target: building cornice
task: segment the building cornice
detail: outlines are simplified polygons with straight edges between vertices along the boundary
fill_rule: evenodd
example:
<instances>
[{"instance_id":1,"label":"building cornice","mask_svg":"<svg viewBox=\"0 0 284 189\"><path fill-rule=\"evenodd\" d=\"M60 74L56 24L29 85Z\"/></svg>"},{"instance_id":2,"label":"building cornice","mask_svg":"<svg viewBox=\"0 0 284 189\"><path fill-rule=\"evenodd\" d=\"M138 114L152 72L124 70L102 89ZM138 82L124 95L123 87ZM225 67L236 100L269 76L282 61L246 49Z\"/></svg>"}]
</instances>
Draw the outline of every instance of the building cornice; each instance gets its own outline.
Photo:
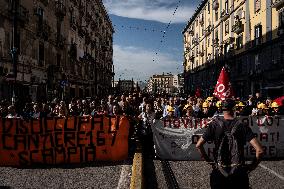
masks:
<instances>
[{"instance_id":1,"label":"building cornice","mask_svg":"<svg viewBox=\"0 0 284 189\"><path fill-rule=\"evenodd\" d=\"M112 32L113 33L115 33L114 27L113 27L111 19L110 19L107 11L102 1L103 0L96 0L97 4L99 5L103 12L105 17L107 20L109 25L110 25Z\"/></svg>"},{"instance_id":2,"label":"building cornice","mask_svg":"<svg viewBox=\"0 0 284 189\"><path fill-rule=\"evenodd\" d=\"M188 22L182 33L183 34L185 33L195 19L199 14L206 4L207 4L208 0L203 0L199 6L198 5L197 9L193 15Z\"/></svg>"}]
</instances>

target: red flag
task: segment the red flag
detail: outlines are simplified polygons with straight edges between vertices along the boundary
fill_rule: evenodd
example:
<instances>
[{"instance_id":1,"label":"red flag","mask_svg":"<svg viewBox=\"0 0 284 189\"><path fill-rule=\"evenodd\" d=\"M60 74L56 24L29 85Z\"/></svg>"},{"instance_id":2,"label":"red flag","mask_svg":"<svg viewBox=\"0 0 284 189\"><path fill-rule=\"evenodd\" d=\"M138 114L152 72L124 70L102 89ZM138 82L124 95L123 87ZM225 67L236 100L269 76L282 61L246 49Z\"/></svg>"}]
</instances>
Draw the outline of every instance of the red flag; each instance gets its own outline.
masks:
<instances>
[{"instance_id":1,"label":"red flag","mask_svg":"<svg viewBox=\"0 0 284 189\"><path fill-rule=\"evenodd\" d=\"M279 106L284 106L283 102L284 100L284 96L280 96L282 97L279 97L272 101L276 102Z\"/></svg>"},{"instance_id":2,"label":"red flag","mask_svg":"<svg viewBox=\"0 0 284 189\"><path fill-rule=\"evenodd\" d=\"M195 95L197 98L201 97L201 89L198 87L196 90Z\"/></svg>"},{"instance_id":3,"label":"red flag","mask_svg":"<svg viewBox=\"0 0 284 189\"><path fill-rule=\"evenodd\" d=\"M232 98L234 95L233 90L230 83L228 75L224 67L223 67L220 74L219 78L215 87L215 89L213 95L219 99L221 100L225 100L227 98Z\"/></svg>"}]
</instances>

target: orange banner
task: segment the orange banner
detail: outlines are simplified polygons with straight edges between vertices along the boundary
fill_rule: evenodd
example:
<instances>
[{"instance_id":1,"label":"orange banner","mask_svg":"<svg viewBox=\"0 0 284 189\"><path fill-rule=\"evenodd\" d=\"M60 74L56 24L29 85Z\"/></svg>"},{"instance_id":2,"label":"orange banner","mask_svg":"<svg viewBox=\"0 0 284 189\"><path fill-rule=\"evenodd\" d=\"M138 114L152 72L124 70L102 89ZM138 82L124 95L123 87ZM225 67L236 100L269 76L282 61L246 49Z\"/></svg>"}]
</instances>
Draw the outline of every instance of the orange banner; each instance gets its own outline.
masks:
<instances>
[{"instance_id":1,"label":"orange banner","mask_svg":"<svg viewBox=\"0 0 284 189\"><path fill-rule=\"evenodd\" d=\"M12 119L0 118L0 166L13 166L39 164L52 164L75 163L84 163L98 160L103 161L118 161L127 159L128 155L128 147L129 123L128 119L125 117L115 117L98 116L94 117L82 117L60 118L45 118L38 120L32 120Z\"/></svg>"}]
</instances>

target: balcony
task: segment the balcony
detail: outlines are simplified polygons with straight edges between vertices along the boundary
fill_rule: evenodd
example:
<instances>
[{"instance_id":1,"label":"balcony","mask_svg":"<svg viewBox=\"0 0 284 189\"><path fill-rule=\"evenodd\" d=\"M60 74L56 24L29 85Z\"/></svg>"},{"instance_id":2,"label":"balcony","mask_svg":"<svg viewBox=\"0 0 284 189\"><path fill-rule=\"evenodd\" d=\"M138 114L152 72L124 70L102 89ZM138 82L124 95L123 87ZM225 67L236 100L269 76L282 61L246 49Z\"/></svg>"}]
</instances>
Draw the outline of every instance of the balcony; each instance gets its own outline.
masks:
<instances>
[{"instance_id":1,"label":"balcony","mask_svg":"<svg viewBox=\"0 0 284 189\"><path fill-rule=\"evenodd\" d=\"M272 8L277 8L277 9L284 5L284 0L273 0L272 4Z\"/></svg>"},{"instance_id":2,"label":"balcony","mask_svg":"<svg viewBox=\"0 0 284 189\"><path fill-rule=\"evenodd\" d=\"M106 44L105 44L101 46L102 50L102 51L106 52L110 50L110 47Z\"/></svg>"},{"instance_id":3,"label":"balcony","mask_svg":"<svg viewBox=\"0 0 284 189\"><path fill-rule=\"evenodd\" d=\"M91 48L92 50L95 49L96 45L96 41L95 40L91 40Z\"/></svg>"},{"instance_id":4,"label":"balcony","mask_svg":"<svg viewBox=\"0 0 284 189\"><path fill-rule=\"evenodd\" d=\"M224 21L229 18L229 11L224 9L221 11L221 20Z\"/></svg>"},{"instance_id":5,"label":"balcony","mask_svg":"<svg viewBox=\"0 0 284 189\"><path fill-rule=\"evenodd\" d=\"M37 35L45 40L48 40L50 34L51 28L48 24L48 23L45 19L42 23L38 23L37 30Z\"/></svg>"},{"instance_id":6,"label":"balcony","mask_svg":"<svg viewBox=\"0 0 284 189\"><path fill-rule=\"evenodd\" d=\"M235 43L235 38L234 37L230 37L228 38L222 42L224 43L222 44L231 44Z\"/></svg>"},{"instance_id":7,"label":"balcony","mask_svg":"<svg viewBox=\"0 0 284 189\"><path fill-rule=\"evenodd\" d=\"M81 16L84 16L84 12L85 12L84 9L85 11L85 7L84 7L83 3L80 3L79 6L79 14L80 12Z\"/></svg>"},{"instance_id":8,"label":"balcony","mask_svg":"<svg viewBox=\"0 0 284 189\"><path fill-rule=\"evenodd\" d=\"M211 31L211 25L208 25L205 30L205 36L206 36L210 35Z\"/></svg>"},{"instance_id":9,"label":"balcony","mask_svg":"<svg viewBox=\"0 0 284 189\"><path fill-rule=\"evenodd\" d=\"M184 53L187 54L190 52L190 47L186 47Z\"/></svg>"},{"instance_id":10,"label":"balcony","mask_svg":"<svg viewBox=\"0 0 284 189\"><path fill-rule=\"evenodd\" d=\"M24 23L28 23L29 21L29 12L26 8L21 5L20 4L19 11L19 17L18 17L20 21Z\"/></svg>"},{"instance_id":11,"label":"balcony","mask_svg":"<svg viewBox=\"0 0 284 189\"><path fill-rule=\"evenodd\" d=\"M231 46L229 50L227 51L229 52L224 53L225 57L228 58L233 57L235 55L235 51L234 46Z\"/></svg>"},{"instance_id":12,"label":"balcony","mask_svg":"<svg viewBox=\"0 0 284 189\"><path fill-rule=\"evenodd\" d=\"M89 45L91 43L91 39L90 35L86 33L85 38L85 44Z\"/></svg>"},{"instance_id":13,"label":"balcony","mask_svg":"<svg viewBox=\"0 0 284 189\"><path fill-rule=\"evenodd\" d=\"M189 60L193 61L195 57L194 53L193 55L192 53L189 57Z\"/></svg>"},{"instance_id":14,"label":"balcony","mask_svg":"<svg viewBox=\"0 0 284 189\"><path fill-rule=\"evenodd\" d=\"M278 36L283 36L284 32L284 27L283 26L279 26L277 33Z\"/></svg>"},{"instance_id":15,"label":"balcony","mask_svg":"<svg viewBox=\"0 0 284 189\"><path fill-rule=\"evenodd\" d=\"M200 25L203 25L204 23L204 17L202 17L204 16L200 17L199 21Z\"/></svg>"},{"instance_id":16,"label":"balcony","mask_svg":"<svg viewBox=\"0 0 284 189\"><path fill-rule=\"evenodd\" d=\"M65 43L65 39L62 34L58 34L60 35L57 35L57 40L56 41L57 47L62 48L64 48Z\"/></svg>"},{"instance_id":17,"label":"balcony","mask_svg":"<svg viewBox=\"0 0 284 189\"><path fill-rule=\"evenodd\" d=\"M232 32L236 33L237 35L243 32L244 28L244 26L240 20L237 20L233 26L232 27Z\"/></svg>"},{"instance_id":18,"label":"balcony","mask_svg":"<svg viewBox=\"0 0 284 189\"><path fill-rule=\"evenodd\" d=\"M213 47L218 47L219 45L219 40L220 39L216 38L212 40Z\"/></svg>"},{"instance_id":19,"label":"balcony","mask_svg":"<svg viewBox=\"0 0 284 189\"><path fill-rule=\"evenodd\" d=\"M92 18L91 14L88 12L87 11L85 18L86 23L89 24L91 22Z\"/></svg>"},{"instance_id":20,"label":"balcony","mask_svg":"<svg viewBox=\"0 0 284 189\"><path fill-rule=\"evenodd\" d=\"M75 30L76 30L77 26L77 23L75 17L71 17L70 20L70 27Z\"/></svg>"},{"instance_id":21,"label":"balcony","mask_svg":"<svg viewBox=\"0 0 284 189\"><path fill-rule=\"evenodd\" d=\"M218 10L219 6L219 4L218 0L213 0L213 2L212 6L213 10Z\"/></svg>"},{"instance_id":22,"label":"balcony","mask_svg":"<svg viewBox=\"0 0 284 189\"><path fill-rule=\"evenodd\" d=\"M96 21L92 21L90 26L93 31L97 29L98 27L98 26Z\"/></svg>"},{"instance_id":23,"label":"balcony","mask_svg":"<svg viewBox=\"0 0 284 189\"><path fill-rule=\"evenodd\" d=\"M64 17L66 14L66 8L64 4L62 2L58 1L56 2L55 3L55 13L57 17Z\"/></svg>"},{"instance_id":24,"label":"balcony","mask_svg":"<svg viewBox=\"0 0 284 189\"><path fill-rule=\"evenodd\" d=\"M198 45L199 44L199 40L196 38L194 38L192 42L193 42L193 45Z\"/></svg>"},{"instance_id":25,"label":"balcony","mask_svg":"<svg viewBox=\"0 0 284 189\"><path fill-rule=\"evenodd\" d=\"M190 28L189 31L188 31L191 36L195 35L194 34L194 32L192 28Z\"/></svg>"},{"instance_id":26,"label":"balcony","mask_svg":"<svg viewBox=\"0 0 284 189\"><path fill-rule=\"evenodd\" d=\"M85 28L81 26L79 26L78 29L78 33L81 38L85 36L86 32Z\"/></svg>"}]
</instances>

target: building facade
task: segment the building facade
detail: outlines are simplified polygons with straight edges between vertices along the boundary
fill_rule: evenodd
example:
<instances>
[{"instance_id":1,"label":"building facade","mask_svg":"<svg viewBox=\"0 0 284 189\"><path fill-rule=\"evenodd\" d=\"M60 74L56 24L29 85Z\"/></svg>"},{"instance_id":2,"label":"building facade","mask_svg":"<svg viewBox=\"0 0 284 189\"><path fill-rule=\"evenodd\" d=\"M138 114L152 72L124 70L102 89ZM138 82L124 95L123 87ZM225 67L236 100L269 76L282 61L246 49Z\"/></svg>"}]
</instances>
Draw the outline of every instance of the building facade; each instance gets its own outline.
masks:
<instances>
[{"instance_id":1,"label":"building facade","mask_svg":"<svg viewBox=\"0 0 284 189\"><path fill-rule=\"evenodd\" d=\"M114 30L111 22L101 0L40 0L36 1L30 0L3 0L0 3L0 92L0 98L10 99L13 88L18 98L28 97L33 100L59 98L86 97L105 94L109 93L112 88L113 68L113 36ZM18 60L15 69L10 53L13 46L17 49ZM12 79L8 75L15 76L16 72L16 78ZM15 35L13 33L13 28L17 28Z\"/></svg>"},{"instance_id":2,"label":"building facade","mask_svg":"<svg viewBox=\"0 0 284 189\"><path fill-rule=\"evenodd\" d=\"M178 75L174 75L173 78L173 84L174 92L177 93L182 93L185 91L183 90L184 84L184 78L183 74L176 74Z\"/></svg>"},{"instance_id":3,"label":"building facade","mask_svg":"<svg viewBox=\"0 0 284 189\"><path fill-rule=\"evenodd\" d=\"M224 65L229 72L232 85L235 90L237 96L243 97L260 91L265 96L274 96L283 95L284 91L284 36L283 38L284 30L284 0L204 0L197 9L185 28L183 32L184 38L184 59L185 91L192 94L198 87L202 89L202 95L207 96L212 95L221 69Z\"/></svg>"},{"instance_id":4,"label":"building facade","mask_svg":"<svg viewBox=\"0 0 284 189\"><path fill-rule=\"evenodd\" d=\"M173 84L174 76L171 74L164 74L164 73L160 75L153 75L148 81L147 87L147 91L148 93L157 94L168 93L166 94L172 93L174 92L174 88Z\"/></svg>"},{"instance_id":5,"label":"building facade","mask_svg":"<svg viewBox=\"0 0 284 189\"><path fill-rule=\"evenodd\" d=\"M140 87L138 86L138 82L133 81L133 79L131 80L123 80L115 81L114 84L114 89L116 90L114 90L116 94L127 94L135 92L139 92L140 91Z\"/></svg>"}]
</instances>

